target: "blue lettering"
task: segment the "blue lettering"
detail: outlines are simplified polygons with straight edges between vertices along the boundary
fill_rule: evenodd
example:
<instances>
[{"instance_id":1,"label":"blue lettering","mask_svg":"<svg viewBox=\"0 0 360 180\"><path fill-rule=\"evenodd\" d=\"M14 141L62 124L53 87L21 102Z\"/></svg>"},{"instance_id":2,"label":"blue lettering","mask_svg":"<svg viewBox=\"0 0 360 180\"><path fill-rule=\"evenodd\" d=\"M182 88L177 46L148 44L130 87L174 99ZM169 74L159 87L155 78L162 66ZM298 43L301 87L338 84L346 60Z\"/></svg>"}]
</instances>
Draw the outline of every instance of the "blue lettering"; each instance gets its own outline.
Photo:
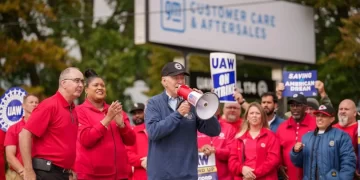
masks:
<instances>
[{"instance_id":1,"label":"blue lettering","mask_svg":"<svg viewBox=\"0 0 360 180\"><path fill-rule=\"evenodd\" d=\"M229 31L230 33L234 33L234 24L233 23L229 23Z\"/></svg>"},{"instance_id":2,"label":"blue lettering","mask_svg":"<svg viewBox=\"0 0 360 180\"><path fill-rule=\"evenodd\" d=\"M233 13L234 12L230 9L226 9L226 16L228 19L232 19Z\"/></svg>"},{"instance_id":3,"label":"blue lettering","mask_svg":"<svg viewBox=\"0 0 360 180\"><path fill-rule=\"evenodd\" d=\"M195 6L196 4L193 0L190 5L190 10L192 13L196 13L196 11L195 8L196 10Z\"/></svg>"},{"instance_id":4,"label":"blue lettering","mask_svg":"<svg viewBox=\"0 0 360 180\"><path fill-rule=\"evenodd\" d=\"M218 59L219 58L214 59L216 58L212 58L212 63L211 63L213 68L217 68L219 64ZM215 65L215 63L216 63L216 64Z\"/></svg>"},{"instance_id":5,"label":"blue lettering","mask_svg":"<svg viewBox=\"0 0 360 180\"><path fill-rule=\"evenodd\" d=\"M205 9L206 13L204 13L208 16L210 16L211 15L210 10L210 6L207 4L205 7Z\"/></svg>"},{"instance_id":6,"label":"blue lettering","mask_svg":"<svg viewBox=\"0 0 360 180\"><path fill-rule=\"evenodd\" d=\"M222 32L226 34L226 22L224 20L222 23Z\"/></svg>"},{"instance_id":7,"label":"blue lettering","mask_svg":"<svg viewBox=\"0 0 360 180\"><path fill-rule=\"evenodd\" d=\"M234 20L239 21L239 17L237 16L239 16L239 12L238 9L235 9L234 14Z\"/></svg>"},{"instance_id":8,"label":"blue lettering","mask_svg":"<svg viewBox=\"0 0 360 180\"><path fill-rule=\"evenodd\" d=\"M216 22L216 27L218 33L219 31L219 27L220 29L219 25L220 27L220 21L218 19Z\"/></svg>"},{"instance_id":9,"label":"blue lettering","mask_svg":"<svg viewBox=\"0 0 360 180\"><path fill-rule=\"evenodd\" d=\"M220 67L218 68L225 68L226 70L226 63L224 58L221 59Z\"/></svg>"},{"instance_id":10,"label":"blue lettering","mask_svg":"<svg viewBox=\"0 0 360 180\"><path fill-rule=\"evenodd\" d=\"M241 11L241 17L242 21L246 21L246 11Z\"/></svg>"},{"instance_id":11,"label":"blue lettering","mask_svg":"<svg viewBox=\"0 0 360 180\"><path fill-rule=\"evenodd\" d=\"M191 22L192 28L194 28L195 30L196 26L197 28L196 21L195 17L192 17L192 21Z\"/></svg>"},{"instance_id":12,"label":"blue lettering","mask_svg":"<svg viewBox=\"0 0 360 180\"><path fill-rule=\"evenodd\" d=\"M230 69L234 69L234 59L230 59L228 58L227 60L229 68Z\"/></svg>"},{"instance_id":13,"label":"blue lettering","mask_svg":"<svg viewBox=\"0 0 360 180\"><path fill-rule=\"evenodd\" d=\"M207 20L203 19L202 18L201 29L207 29L206 25L206 21Z\"/></svg>"},{"instance_id":14,"label":"blue lettering","mask_svg":"<svg viewBox=\"0 0 360 180\"><path fill-rule=\"evenodd\" d=\"M175 22L179 22L182 20L178 19L181 17L181 4L177 2L174 2L166 1L165 8L165 12L167 15L167 20L173 19L171 20Z\"/></svg>"},{"instance_id":15,"label":"blue lettering","mask_svg":"<svg viewBox=\"0 0 360 180\"><path fill-rule=\"evenodd\" d=\"M224 16L224 8L225 7L221 6L218 8L219 12L218 13L220 18L223 18Z\"/></svg>"},{"instance_id":16,"label":"blue lettering","mask_svg":"<svg viewBox=\"0 0 360 180\"><path fill-rule=\"evenodd\" d=\"M253 24L257 24L256 23L255 17L256 15L253 11L251 14L251 21Z\"/></svg>"},{"instance_id":17,"label":"blue lettering","mask_svg":"<svg viewBox=\"0 0 360 180\"><path fill-rule=\"evenodd\" d=\"M209 156L203 155L204 156L200 155L199 156L199 160L198 165L207 165L208 163Z\"/></svg>"}]
</instances>

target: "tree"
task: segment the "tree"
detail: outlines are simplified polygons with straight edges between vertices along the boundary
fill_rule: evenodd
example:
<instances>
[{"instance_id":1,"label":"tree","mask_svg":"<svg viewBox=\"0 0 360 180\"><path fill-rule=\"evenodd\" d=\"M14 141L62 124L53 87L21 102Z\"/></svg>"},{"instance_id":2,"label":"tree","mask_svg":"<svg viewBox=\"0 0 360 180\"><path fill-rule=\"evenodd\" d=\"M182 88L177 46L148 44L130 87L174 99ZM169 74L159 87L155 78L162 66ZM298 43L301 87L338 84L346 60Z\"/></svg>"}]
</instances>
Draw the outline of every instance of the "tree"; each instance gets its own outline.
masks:
<instances>
[{"instance_id":1,"label":"tree","mask_svg":"<svg viewBox=\"0 0 360 180\"><path fill-rule=\"evenodd\" d=\"M1 69L1 80L6 89L12 86L21 86L31 93L47 95L51 92L55 91L57 86L57 82L50 78L64 68L69 59L66 54L66 51L53 40L55 39L47 38L47 31L46 26L49 21L56 20L56 14L42 1L29 0L24 2L20 1L12 1L8 0L0 2L0 39L3 44L0 48Z\"/></svg>"}]
</instances>

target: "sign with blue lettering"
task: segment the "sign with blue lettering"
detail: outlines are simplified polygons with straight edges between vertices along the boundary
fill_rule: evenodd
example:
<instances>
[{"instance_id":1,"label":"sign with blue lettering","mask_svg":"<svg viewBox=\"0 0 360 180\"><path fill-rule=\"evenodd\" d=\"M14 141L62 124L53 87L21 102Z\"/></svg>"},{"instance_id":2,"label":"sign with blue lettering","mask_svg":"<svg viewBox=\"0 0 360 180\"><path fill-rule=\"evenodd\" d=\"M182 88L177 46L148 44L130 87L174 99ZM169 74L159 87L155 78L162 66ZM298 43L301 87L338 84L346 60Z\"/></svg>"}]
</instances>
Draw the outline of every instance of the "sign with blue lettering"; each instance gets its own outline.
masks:
<instances>
[{"instance_id":1,"label":"sign with blue lettering","mask_svg":"<svg viewBox=\"0 0 360 180\"><path fill-rule=\"evenodd\" d=\"M135 9L138 14L135 18L135 42L142 44L147 42L180 47L184 47L198 50L217 51L288 61L315 64L315 38L313 14L313 9L296 3L282 1L264 0L153 0L149 1L141 0L135 0Z\"/></svg>"},{"instance_id":2,"label":"sign with blue lettering","mask_svg":"<svg viewBox=\"0 0 360 180\"><path fill-rule=\"evenodd\" d=\"M22 118L23 114L23 110L22 105L24 96L28 93L23 89L18 87L14 87L7 90L4 95L1 96L0 101L0 129L6 132L9 127L14 124L18 122Z\"/></svg>"},{"instance_id":3,"label":"sign with blue lettering","mask_svg":"<svg viewBox=\"0 0 360 180\"><path fill-rule=\"evenodd\" d=\"M287 97L291 97L294 95L292 94L297 94L299 93L304 95L305 96L317 96L317 90L315 87L315 83L317 79L317 73L316 69L311 71L284 71L283 74L283 81L285 88L283 92L283 96Z\"/></svg>"},{"instance_id":4,"label":"sign with blue lettering","mask_svg":"<svg viewBox=\"0 0 360 180\"><path fill-rule=\"evenodd\" d=\"M236 86L236 57L234 54L224 53L211 53L210 56L210 63L212 82L214 90L214 91L218 96L221 103L232 102L236 102L233 96L234 91Z\"/></svg>"},{"instance_id":5,"label":"sign with blue lettering","mask_svg":"<svg viewBox=\"0 0 360 180\"><path fill-rule=\"evenodd\" d=\"M184 10L185 6L185 0L161 0L161 11L165 13L161 13L161 26L164 30L169 31L180 32L184 32L185 30L185 14Z\"/></svg>"},{"instance_id":6,"label":"sign with blue lettering","mask_svg":"<svg viewBox=\"0 0 360 180\"><path fill-rule=\"evenodd\" d=\"M198 157L198 180L217 180L218 178L217 174L217 170L215 162L215 156L216 155L212 154L209 156L208 156L201 152L199 152Z\"/></svg>"}]
</instances>

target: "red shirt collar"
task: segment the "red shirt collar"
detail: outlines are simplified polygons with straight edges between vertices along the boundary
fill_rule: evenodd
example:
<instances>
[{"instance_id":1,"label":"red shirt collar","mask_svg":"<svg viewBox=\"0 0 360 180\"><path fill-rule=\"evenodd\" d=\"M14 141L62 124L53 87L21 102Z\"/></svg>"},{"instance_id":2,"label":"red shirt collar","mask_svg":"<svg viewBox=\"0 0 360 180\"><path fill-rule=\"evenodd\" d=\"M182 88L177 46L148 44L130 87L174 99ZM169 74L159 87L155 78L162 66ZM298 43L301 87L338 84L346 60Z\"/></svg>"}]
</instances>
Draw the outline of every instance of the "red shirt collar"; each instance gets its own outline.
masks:
<instances>
[{"instance_id":1,"label":"red shirt collar","mask_svg":"<svg viewBox=\"0 0 360 180\"><path fill-rule=\"evenodd\" d=\"M69 107L74 108L75 106L76 105L72 102L70 105L67 101L59 91L57 91L55 95L56 99L59 100L63 107Z\"/></svg>"},{"instance_id":2,"label":"red shirt collar","mask_svg":"<svg viewBox=\"0 0 360 180\"><path fill-rule=\"evenodd\" d=\"M309 126L312 122L310 121L315 121L314 117L311 116L307 113L305 113L305 117L304 118L300 123L301 126ZM292 116L287 120L287 127L289 128L293 126L296 126L297 122L294 120Z\"/></svg>"},{"instance_id":3,"label":"red shirt collar","mask_svg":"<svg viewBox=\"0 0 360 180\"><path fill-rule=\"evenodd\" d=\"M269 131L265 128L261 128L260 132L258 136L259 137L265 136L268 132ZM245 132L247 133L243 133L245 134L241 136L240 139L244 140L244 139L248 138L252 138L250 134L249 135L249 131L249 130Z\"/></svg>"},{"instance_id":4,"label":"red shirt collar","mask_svg":"<svg viewBox=\"0 0 360 180\"><path fill-rule=\"evenodd\" d=\"M99 109L98 109L87 99L86 98L83 104L84 106L91 109L92 110L100 112ZM102 103L104 103L104 107L102 111L103 112L107 112L109 105L104 102Z\"/></svg>"},{"instance_id":5,"label":"red shirt collar","mask_svg":"<svg viewBox=\"0 0 360 180\"><path fill-rule=\"evenodd\" d=\"M140 132L144 132L145 130L145 123L142 123L142 124L134 126L133 130L137 133Z\"/></svg>"}]
</instances>

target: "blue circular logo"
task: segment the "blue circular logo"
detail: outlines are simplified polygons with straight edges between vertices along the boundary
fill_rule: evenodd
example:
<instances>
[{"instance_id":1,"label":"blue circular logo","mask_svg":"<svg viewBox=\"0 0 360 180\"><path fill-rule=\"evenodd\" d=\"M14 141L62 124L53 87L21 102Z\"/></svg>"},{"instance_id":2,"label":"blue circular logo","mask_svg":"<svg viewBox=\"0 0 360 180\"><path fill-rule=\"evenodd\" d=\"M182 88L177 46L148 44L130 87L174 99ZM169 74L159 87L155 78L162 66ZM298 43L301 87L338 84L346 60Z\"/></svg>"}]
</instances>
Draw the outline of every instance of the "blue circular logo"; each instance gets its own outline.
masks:
<instances>
[{"instance_id":1,"label":"blue circular logo","mask_svg":"<svg viewBox=\"0 0 360 180\"><path fill-rule=\"evenodd\" d=\"M8 105L6 112L7 117L9 121L16 122L20 119L22 118L23 114L22 102L16 99L15 99L11 101Z\"/></svg>"},{"instance_id":2,"label":"blue circular logo","mask_svg":"<svg viewBox=\"0 0 360 180\"><path fill-rule=\"evenodd\" d=\"M21 119L23 115L23 111L22 104L24 96L27 94L25 90L21 88L17 87L14 87L7 90L4 95L1 96L0 101L0 129L6 132L8 128L12 125L16 123Z\"/></svg>"}]
</instances>

